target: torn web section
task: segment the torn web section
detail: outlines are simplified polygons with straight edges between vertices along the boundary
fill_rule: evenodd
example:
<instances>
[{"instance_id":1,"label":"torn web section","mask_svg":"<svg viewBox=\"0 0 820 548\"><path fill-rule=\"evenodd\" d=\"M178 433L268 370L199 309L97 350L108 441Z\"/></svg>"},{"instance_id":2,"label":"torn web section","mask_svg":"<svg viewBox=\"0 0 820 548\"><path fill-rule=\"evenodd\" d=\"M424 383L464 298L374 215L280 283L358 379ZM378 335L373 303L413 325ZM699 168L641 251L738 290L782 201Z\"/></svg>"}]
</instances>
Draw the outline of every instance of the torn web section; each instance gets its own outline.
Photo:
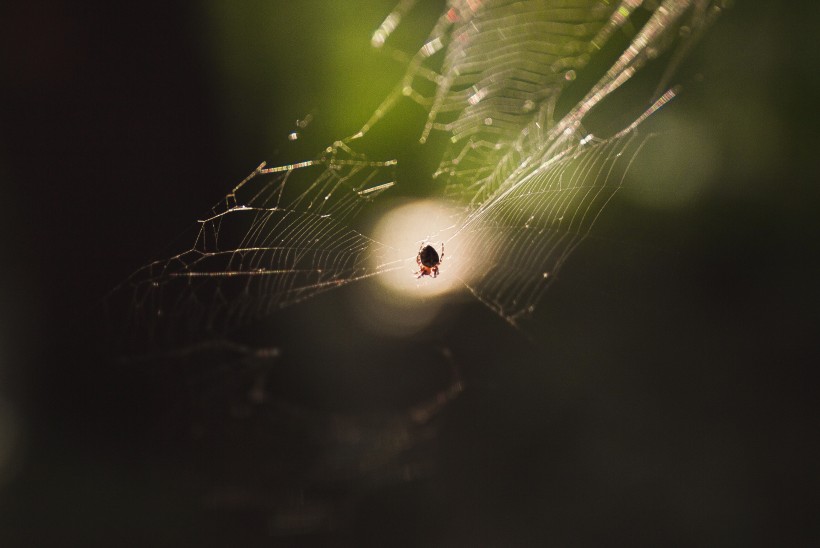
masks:
<instances>
[{"instance_id":1,"label":"torn web section","mask_svg":"<svg viewBox=\"0 0 820 548\"><path fill-rule=\"evenodd\" d=\"M200 224L189 249L166 259L156 261L138 270L117 292L130 295L126 317L127 336L131 345L177 346L228 335L232 331L320 293L379 273L392 268L382 258L387 247L362 234L354 225L362 210L381 193L393 185L393 161L373 162L337 143L318 160L274 168L261 166L235 188Z\"/></svg>"},{"instance_id":2,"label":"torn web section","mask_svg":"<svg viewBox=\"0 0 820 548\"><path fill-rule=\"evenodd\" d=\"M556 156L549 162L530 169L518 170L512 180L505 182L502 189L469 216L463 228L452 238L460 240L460 249L475 260L469 262L463 279L468 288L478 299L512 324L532 313L545 290L557 276L563 264L572 252L591 231L598 217L623 184L629 167L649 137L630 131L606 140L592 140L580 143Z\"/></svg>"}]
</instances>

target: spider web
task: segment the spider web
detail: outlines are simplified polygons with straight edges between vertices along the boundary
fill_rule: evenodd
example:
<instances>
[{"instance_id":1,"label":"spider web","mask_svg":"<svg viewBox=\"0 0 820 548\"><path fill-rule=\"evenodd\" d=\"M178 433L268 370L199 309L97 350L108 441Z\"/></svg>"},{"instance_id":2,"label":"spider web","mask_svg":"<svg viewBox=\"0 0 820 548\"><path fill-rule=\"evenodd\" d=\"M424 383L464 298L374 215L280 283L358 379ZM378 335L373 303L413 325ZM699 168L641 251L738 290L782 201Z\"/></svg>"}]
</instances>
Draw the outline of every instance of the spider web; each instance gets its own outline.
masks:
<instances>
[{"instance_id":1,"label":"spider web","mask_svg":"<svg viewBox=\"0 0 820 548\"><path fill-rule=\"evenodd\" d=\"M225 333L254 318L264 317L279 308L296 303L316 294L399 267L382 261L386 246L367 237L352 227L357 217L380 193L393 186L392 171L395 161L374 162L357 155L342 143L337 143L316 160L272 168L261 165L235 187L198 225L193 246L180 254L150 263L137 271L125 283L134 297L127 319L128 331L136 341L144 337L151 339L185 340L192 335Z\"/></svg>"},{"instance_id":2,"label":"spider web","mask_svg":"<svg viewBox=\"0 0 820 548\"><path fill-rule=\"evenodd\" d=\"M568 257L593 227L600 213L624 182L631 163L652 136L640 133L639 124L677 94L667 85L678 63L723 8L719 2L704 0L669 0L644 6L640 0L624 0L618 4L588 0L524 1L486 0L450 0L422 46L408 61L405 76L356 135L333 144L313 160L274 168L258 167L199 223L192 245L183 252L144 266L125 282L119 292L130 295L127 327L132 337L175 340L216 336L333 288L396 271L411 280L417 249L375 239L362 222L364 209L378 210L381 194L399 189L393 158L373 159L359 151L373 126L387 123L394 104L406 97L426 107L426 121L420 138L423 143L435 132L447 134L450 142L433 177L442 182L442 197L454 212L435 234L448 246L442 274L458 280L478 299L513 325L531 312ZM606 138L588 135L583 126L588 114L650 61L671 48L663 76L642 114ZM632 28L632 38L581 98L556 120L559 96L624 28ZM403 0L372 36L373 46L386 49L391 34L415 2ZM431 81L436 89L431 96L422 92ZM432 234L421 233L417 240L426 241Z\"/></svg>"}]
</instances>

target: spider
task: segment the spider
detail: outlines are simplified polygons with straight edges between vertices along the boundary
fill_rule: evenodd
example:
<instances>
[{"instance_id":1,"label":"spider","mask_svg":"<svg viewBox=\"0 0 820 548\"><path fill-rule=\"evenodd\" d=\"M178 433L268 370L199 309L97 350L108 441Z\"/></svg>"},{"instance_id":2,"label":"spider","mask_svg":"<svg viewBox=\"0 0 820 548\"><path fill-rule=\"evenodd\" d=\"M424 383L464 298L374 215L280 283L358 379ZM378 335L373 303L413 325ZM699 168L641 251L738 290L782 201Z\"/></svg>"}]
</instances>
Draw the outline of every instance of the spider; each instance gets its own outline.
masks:
<instances>
[{"instance_id":1,"label":"spider","mask_svg":"<svg viewBox=\"0 0 820 548\"><path fill-rule=\"evenodd\" d=\"M416 260L419 267L419 271L415 273L418 279L426 275L428 276L437 277L439 270L438 266L440 265L444 257L444 245L442 241L442 246L441 255L430 245L422 245L419 250Z\"/></svg>"}]
</instances>

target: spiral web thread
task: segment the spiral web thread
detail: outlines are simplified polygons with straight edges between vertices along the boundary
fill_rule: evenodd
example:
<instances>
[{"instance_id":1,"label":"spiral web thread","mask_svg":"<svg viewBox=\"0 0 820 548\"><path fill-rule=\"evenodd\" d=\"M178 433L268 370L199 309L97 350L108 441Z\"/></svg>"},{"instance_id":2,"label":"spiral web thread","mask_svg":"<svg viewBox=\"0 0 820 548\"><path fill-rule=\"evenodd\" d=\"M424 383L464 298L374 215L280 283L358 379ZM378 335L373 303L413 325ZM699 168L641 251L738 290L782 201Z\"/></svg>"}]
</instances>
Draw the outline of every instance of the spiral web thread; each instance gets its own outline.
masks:
<instances>
[{"instance_id":1,"label":"spiral web thread","mask_svg":"<svg viewBox=\"0 0 820 548\"><path fill-rule=\"evenodd\" d=\"M182 253L146 265L133 274L121 287L132 294L128 317L129 332L136 341L146 336L161 342L220 335L258 318L322 292L399 267L395 264L381 264L379 257L386 247L351 227L360 213L382 192L393 186L393 161L374 162L354 153L342 143L337 143L317 160L271 168L260 165L215 207L207 218L199 221L193 246Z\"/></svg>"},{"instance_id":2,"label":"spiral web thread","mask_svg":"<svg viewBox=\"0 0 820 548\"><path fill-rule=\"evenodd\" d=\"M511 323L530 313L567 258L589 232L604 207L621 186L631 163L650 137L638 133L639 124L676 95L674 88L662 93L677 63L723 8L719 2L707 0L669 0L641 8L642 0L624 0L617 4L591 0L522 1L496 0L450 0L421 49L409 59L406 75L357 134L328 148L316 160L274 168L261 166L237 186L199 227L193 246L183 253L144 266L124 284L132 296L128 322L133 332L148 331L148 336L177 337L221 333L327 290L413 264L417 249L408 249L405 261L382 260L389 246L367 236L355 227L361 212L394 184L393 161L373 161L352 148L404 96L423 104L428 112L422 142L434 131L448 133L451 144L434 176L443 179L443 193L463 214L450 241L459 241L462 253L478 258L463 274L463 282L477 298ZM604 139L584 133L584 117L653 58L674 45L673 54L651 107L621 131ZM647 18L630 43L594 86L558 121L553 120L558 96L598 51L620 29L630 26L639 8ZM403 0L374 34L372 44L381 48L414 2ZM434 96L426 97L416 90L419 80L435 82Z\"/></svg>"}]
</instances>

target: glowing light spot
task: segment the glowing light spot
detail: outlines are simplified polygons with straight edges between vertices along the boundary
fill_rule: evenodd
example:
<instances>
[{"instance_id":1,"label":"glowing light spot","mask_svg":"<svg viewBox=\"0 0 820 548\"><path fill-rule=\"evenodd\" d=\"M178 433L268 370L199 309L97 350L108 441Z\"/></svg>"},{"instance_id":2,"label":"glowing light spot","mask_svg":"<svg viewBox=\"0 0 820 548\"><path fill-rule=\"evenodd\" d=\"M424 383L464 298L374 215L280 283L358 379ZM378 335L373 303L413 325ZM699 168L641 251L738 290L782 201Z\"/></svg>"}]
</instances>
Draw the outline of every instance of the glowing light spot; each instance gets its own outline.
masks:
<instances>
[{"instance_id":1,"label":"glowing light spot","mask_svg":"<svg viewBox=\"0 0 820 548\"><path fill-rule=\"evenodd\" d=\"M356 299L355 306L363 326L373 331L400 336L423 328L436 320L442 307L458 295L467 296L462 290L471 273L478 271L477 262L483 257L472 257L464 251L459 238L451 238L455 233L460 214L442 202L430 200L398 202L378 220L372 232L374 239L384 245L384 250L372 259L371 267L383 272L374 278L378 283L361 285L358 289L368 293L367 298ZM430 244L440 253L444 242L444 257L439 267L439 275L435 278L426 276L419 279L415 274L419 269L416 259L420 246Z\"/></svg>"},{"instance_id":2,"label":"glowing light spot","mask_svg":"<svg viewBox=\"0 0 820 548\"><path fill-rule=\"evenodd\" d=\"M451 291L458 286L457 279L464 257L459 257L459 248L456 242L446 242L448 234L454 230L454 221L456 213L437 201L423 200L402 204L388 211L378 222L374 230L374 238L378 241L387 244L392 250L389 255L379 259L391 264L403 264L404 268L398 268L377 278L381 283L392 291L415 297L422 295L441 294ZM440 251L442 241L446 243L445 257L441 265L439 275L436 279L425 277L418 280L413 273L419 270L415 258L422 243L428 243Z\"/></svg>"}]
</instances>

